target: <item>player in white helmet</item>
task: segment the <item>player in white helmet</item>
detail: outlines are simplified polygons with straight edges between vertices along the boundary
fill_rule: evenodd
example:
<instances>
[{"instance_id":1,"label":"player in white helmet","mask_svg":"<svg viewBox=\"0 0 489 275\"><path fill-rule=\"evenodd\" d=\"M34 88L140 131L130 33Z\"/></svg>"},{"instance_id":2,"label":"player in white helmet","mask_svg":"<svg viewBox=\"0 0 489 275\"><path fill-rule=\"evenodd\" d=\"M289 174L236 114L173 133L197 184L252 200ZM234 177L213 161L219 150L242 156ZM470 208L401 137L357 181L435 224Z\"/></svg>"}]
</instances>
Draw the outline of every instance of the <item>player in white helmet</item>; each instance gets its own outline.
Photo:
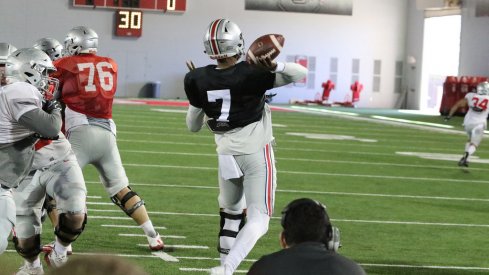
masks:
<instances>
[{"instance_id":1,"label":"player in white helmet","mask_svg":"<svg viewBox=\"0 0 489 275\"><path fill-rule=\"evenodd\" d=\"M47 54L51 59L53 61L54 61L64 56L63 55L64 49L61 43L57 40L53 38L42 38L37 40L33 46L35 48L41 50ZM46 194L46 198L43 205L42 219L44 220L46 214L50 219L54 227L57 223L57 217L56 204L53 198Z\"/></svg>"},{"instance_id":2,"label":"player in white helmet","mask_svg":"<svg viewBox=\"0 0 489 275\"><path fill-rule=\"evenodd\" d=\"M54 61L62 57L64 53L64 48L62 44L57 40L53 38L41 38L36 41L33 47L39 49L43 51ZM56 206L56 200L47 194L42 207L41 221L43 222L46 216L48 216L54 228L57 223L58 212ZM44 252L49 252L54 246L55 242L51 242L43 247ZM72 252L71 244L68 248L68 252L69 256Z\"/></svg>"},{"instance_id":3,"label":"player in white helmet","mask_svg":"<svg viewBox=\"0 0 489 275\"><path fill-rule=\"evenodd\" d=\"M217 19L210 24L204 36L205 51L211 59L217 60L217 64L193 69L191 65L184 81L184 88L190 104L186 120L188 129L193 132L199 131L205 122L215 135L219 166L218 178L220 190L218 200L220 208L220 226L218 250L221 256L221 265L211 269L211 274L232 274L250 251L261 236L267 232L269 221L273 211L276 182L276 174L273 147L274 139L272 134L271 111L265 100L265 91L303 79L308 70L299 64L275 62L269 58L258 60L259 64L249 64L240 60L244 53L244 42L240 28L232 21L225 19Z\"/></svg>"},{"instance_id":4,"label":"player in white helmet","mask_svg":"<svg viewBox=\"0 0 489 275\"><path fill-rule=\"evenodd\" d=\"M468 167L468 160L471 155L473 155L477 148L480 144L484 135L484 131L487 127L487 120L489 112L488 103L489 105L489 82L485 81L477 85L476 92L467 93L464 98L455 103L450 110L448 115L446 116L445 120L449 120L455 113L458 109L465 106L469 107L464 119L463 125L468 137L465 147L465 151L462 158L458 162L458 166Z\"/></svg>"},{"instance_id":5,"label":"player in white helmet","mask_svg":"<svg viewBox=\"0 0 489 275\"><path fill-rule=\"evenodd\" d=\"M0 255L6 249L8 236L16 221L15 215L16 211L15 203L12 196L12 189L17 187L31 169L34 156L34 145L40 136L50 138L55 137L61 129L61 111L57 102L53 101L45 101L42 94L53 80L48 77L49 73L55 69L49 57L42 51L31 48L26 48L11 52L5 62L5 75L6 85L0 87L0 210ZM0 56L5 56L5 52L0 52Z\"/></svg>"},{"instance_id":6,"label":"player in white helmet","mask_svg":"<svg viewBox=\"0 0 489 275\"><path fill-rule=\"evenodd\" d=\"M37 40L34 45L33 47L41 50L46 53L50 57L52 61L54 61L62 57L63 57L63 45L57 40L53 38L42 38L38 40Z\"/></svg>"},{"instance_id":7,"label":"player in white helmet","mask_svg":"<svg viewBox=\"0 0 489 275\"><path fill-rule=\"evenodd\" d=\"M34 161L31 172L20 186L14 193L14 198L17 208L17 216L16 235L13 240L16 250L24 259L24 264L17 274L43 274L43 269L39 259L42 225L41 205L47 202L48 208L56 237L53 243L42 248L46 254L45 259L48 265L57 267L64 264L67 260L67 256L71 251L71 244L83 232L86 221L86 189L83 175L70 144L61 131L55 140L41 140L36 143ZM41 49L53 59L59 58L57 52L63 51L53 39L42 39L35 43L43 47L35 47ZM44 93L44 99L53 98L54 87L49 87L52 88Z\"/></svg>"},{"instance_id":8,"label":"player in white helmet","mask_svg":"<svg viewBox=\"0 0 489 275\"><path fill-rule=\"evenodd\" d=\"M64 42L66 56L54 62L57 71L53 76L60 80L60 99L66 105L65 114L65 128L81 169L88 164L94 165L100 174L100 178L106 190L113 202L117 205L142 228L147 238L150 250L161 250L164 246L160 236L155 230L146 210L144 201L130 187L120 156L116 141L116 128L112 116L112 106L117 86L117 77L118 67L114 59L97 55L98 43L98 34L89 27L79 26L70 30L66 36Z\"/></svg>"},{"instance_id":9,"label":"player in white helmet","mask_svg":"<svg viewBox=\"0 0 489 275\"><path fill-rule=\"evenodd\" d=\"M13 52L17 50L18 49L14 46L8 43L2 42L0 42L0 85L2 86L6 84L5 79L5 67L6 61L9 55Z\"/></svg>"}]
</instances>

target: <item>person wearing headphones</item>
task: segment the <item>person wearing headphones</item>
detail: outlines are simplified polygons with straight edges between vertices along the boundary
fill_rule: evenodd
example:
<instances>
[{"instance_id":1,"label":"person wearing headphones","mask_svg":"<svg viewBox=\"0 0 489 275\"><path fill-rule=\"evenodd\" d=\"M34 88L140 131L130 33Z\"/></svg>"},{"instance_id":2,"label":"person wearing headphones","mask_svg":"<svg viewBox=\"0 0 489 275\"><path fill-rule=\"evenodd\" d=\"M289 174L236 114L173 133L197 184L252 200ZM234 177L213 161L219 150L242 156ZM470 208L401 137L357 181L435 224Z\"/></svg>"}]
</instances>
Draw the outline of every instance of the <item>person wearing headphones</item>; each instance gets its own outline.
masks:
<instances>
[{"instance_id":1,"label":"person wearing headphones","mask_svg":"<svg viewBox=\"0 0 489 275\"><path fill-rule=\"evenodd\" d=\"M291 202L286 206L282 212L281 225L283 229L280 235L280 243L283 250L264 256L253 264L248 273L250 275L290 275L294 274L309 275L309 274L320 275L326 274L333 275L362 275L366 274L360 265L336 252L340 246L339 239L339 230L331 224L329 217L326 211L326 207L319 202L308 198L301 198Z\"/></svg>"}]
</instances>

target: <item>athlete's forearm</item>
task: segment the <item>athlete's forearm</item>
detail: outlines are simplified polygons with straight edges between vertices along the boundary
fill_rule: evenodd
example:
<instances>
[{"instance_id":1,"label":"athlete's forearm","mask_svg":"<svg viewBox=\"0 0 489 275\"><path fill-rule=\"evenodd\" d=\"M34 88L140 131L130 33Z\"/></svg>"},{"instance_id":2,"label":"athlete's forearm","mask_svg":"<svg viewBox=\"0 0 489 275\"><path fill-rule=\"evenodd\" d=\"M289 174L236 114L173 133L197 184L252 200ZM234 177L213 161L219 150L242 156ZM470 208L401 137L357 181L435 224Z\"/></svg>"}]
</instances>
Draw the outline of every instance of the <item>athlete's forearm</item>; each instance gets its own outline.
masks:
<instances>
[{"instance_id":1,"label":"athlete's forearm","mask_svg":"<svg viewBox=\"0 0 489 275\"><path fill-rule=\"evenodd\" d=\"M305 67L299 64L290 62L284 63L277 62L276 76L275 80L274 87L278 87L282 86L298 81L302 79L307 75L308 71Z\"/></svg>"},{"instance_id":2,"label":"athlete's forearm","mask_svg":"<svg viewBox=\"0 0 489 275\"><path fill-rule=\"evenodd\" d=\"M19 123L25 127L45 137L53 137L57 136L61 129L62 121L61 114L59 110L54 110L51 114L46 112L41 109L34 109L23 114L19 119Z\"/></svg>"},{"instance_id":3,"label":"athlete's forearm","mask_svg":"<svg viewBox=\"0 0 489 275\"><path fill-rule=\"evenodd\" d=\"M189 108L187 112L186 121L187 126L190 132L198 132L202 128L204 121L204 117L205 113L204 113L203 109L195 107L189 104Z\"/></svg>"}]
</instances>

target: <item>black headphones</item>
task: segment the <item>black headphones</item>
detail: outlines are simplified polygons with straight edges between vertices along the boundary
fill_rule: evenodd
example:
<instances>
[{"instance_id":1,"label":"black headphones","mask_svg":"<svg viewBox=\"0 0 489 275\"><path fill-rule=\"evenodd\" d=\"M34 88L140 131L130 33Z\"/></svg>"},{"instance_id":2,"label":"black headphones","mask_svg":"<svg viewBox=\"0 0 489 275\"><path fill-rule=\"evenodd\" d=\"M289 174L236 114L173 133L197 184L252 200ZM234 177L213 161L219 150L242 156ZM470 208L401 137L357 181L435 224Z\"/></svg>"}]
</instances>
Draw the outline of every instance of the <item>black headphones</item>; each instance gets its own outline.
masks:
<instances>
[{"instance_id":1,"label":"black headphones","mask_svg":"<svg viewBox=\"0 0 489 275\"><path fill-rule=\"evenodd\" d=\"M301 206L309 204L310 205L317 206L323 213L325 217L326 225L326 229L325 238L324 242L328 250L337 251L340 246L340 230L336 227L332 226L330 219L326 211L326 206L318 201L312 199L306 198L300 198L302 199L297 199L291 202L285 207L281 213L282 214L281 221L281 225L285 231L286 221L287 217L291 210Z\"/></svg>"}]
</instances>

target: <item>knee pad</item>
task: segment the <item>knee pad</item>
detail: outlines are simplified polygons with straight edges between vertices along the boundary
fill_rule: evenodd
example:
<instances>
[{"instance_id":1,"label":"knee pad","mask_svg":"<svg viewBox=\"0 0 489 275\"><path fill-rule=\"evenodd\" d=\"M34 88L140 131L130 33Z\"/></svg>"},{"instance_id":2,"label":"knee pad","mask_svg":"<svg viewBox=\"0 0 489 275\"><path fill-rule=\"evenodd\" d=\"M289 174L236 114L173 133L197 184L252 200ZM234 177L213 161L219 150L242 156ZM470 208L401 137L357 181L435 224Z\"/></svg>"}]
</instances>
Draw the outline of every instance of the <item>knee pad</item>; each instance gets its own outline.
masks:
<instances>
[{"instance_id":1,"label":"knee pad","mask_svg":"<svg viewBox=\"0 0 489 275\"><path fill-rule=\"evenodd\" d=\"M25 246L27 247L21 247L20 248L18 239L15 235L12 240L13 240L14 246L17 252L21 257L26 258L31 258L35 257L41 253L41 249L40 247L41 243L39 234L38 234L28 239L32 239L32 243L28 243L30 244Z\"/></svg>"},{"instance_id":2,"label":"knee pad","mask_svg":"<svg viewBox=\"0 0 489 275\"><path fill-rule=\"evenodd\" d=\"M219 240L217 249L219 253L224 254L228 254L230 249L234 243L236 237L240 230L242 229L246 222L246 212L244 211L238 214L233 214L222 211L220 213L221 220L220 218L220 223Z\"/></svg>"},{"instance_id":3,"label":"knee pad","mask_svg":"<svg viewBox=\"0 0 489 275\"><path fill-rule=\"evenodd\" d=\"M84 230L85 226L87 222L87 214L84 214L84 219L80 228L74 228L74 222L70 220L66 217L67 215L66 213L63 213L59 214L58 224L55 229L55 235L62 241L66 243L71 243L75 241Z\"/></svg>"},{"instance_id":4,"label":"knee pad","mask_svg":"<svg viewBox=\"0 0 489 275\"><path fill-rule=\"evenodd\" d=\"M133 197L139 195L131 189L128 185L129 192L124 195L120 202L116 195L112 197L111 198L112 202L121 208L129 217L139 208L145 204L144 200L140 199L139 197L140 200L132 205L127 207L125 206L128 201Z\"/></svg>"}]
</instances>

